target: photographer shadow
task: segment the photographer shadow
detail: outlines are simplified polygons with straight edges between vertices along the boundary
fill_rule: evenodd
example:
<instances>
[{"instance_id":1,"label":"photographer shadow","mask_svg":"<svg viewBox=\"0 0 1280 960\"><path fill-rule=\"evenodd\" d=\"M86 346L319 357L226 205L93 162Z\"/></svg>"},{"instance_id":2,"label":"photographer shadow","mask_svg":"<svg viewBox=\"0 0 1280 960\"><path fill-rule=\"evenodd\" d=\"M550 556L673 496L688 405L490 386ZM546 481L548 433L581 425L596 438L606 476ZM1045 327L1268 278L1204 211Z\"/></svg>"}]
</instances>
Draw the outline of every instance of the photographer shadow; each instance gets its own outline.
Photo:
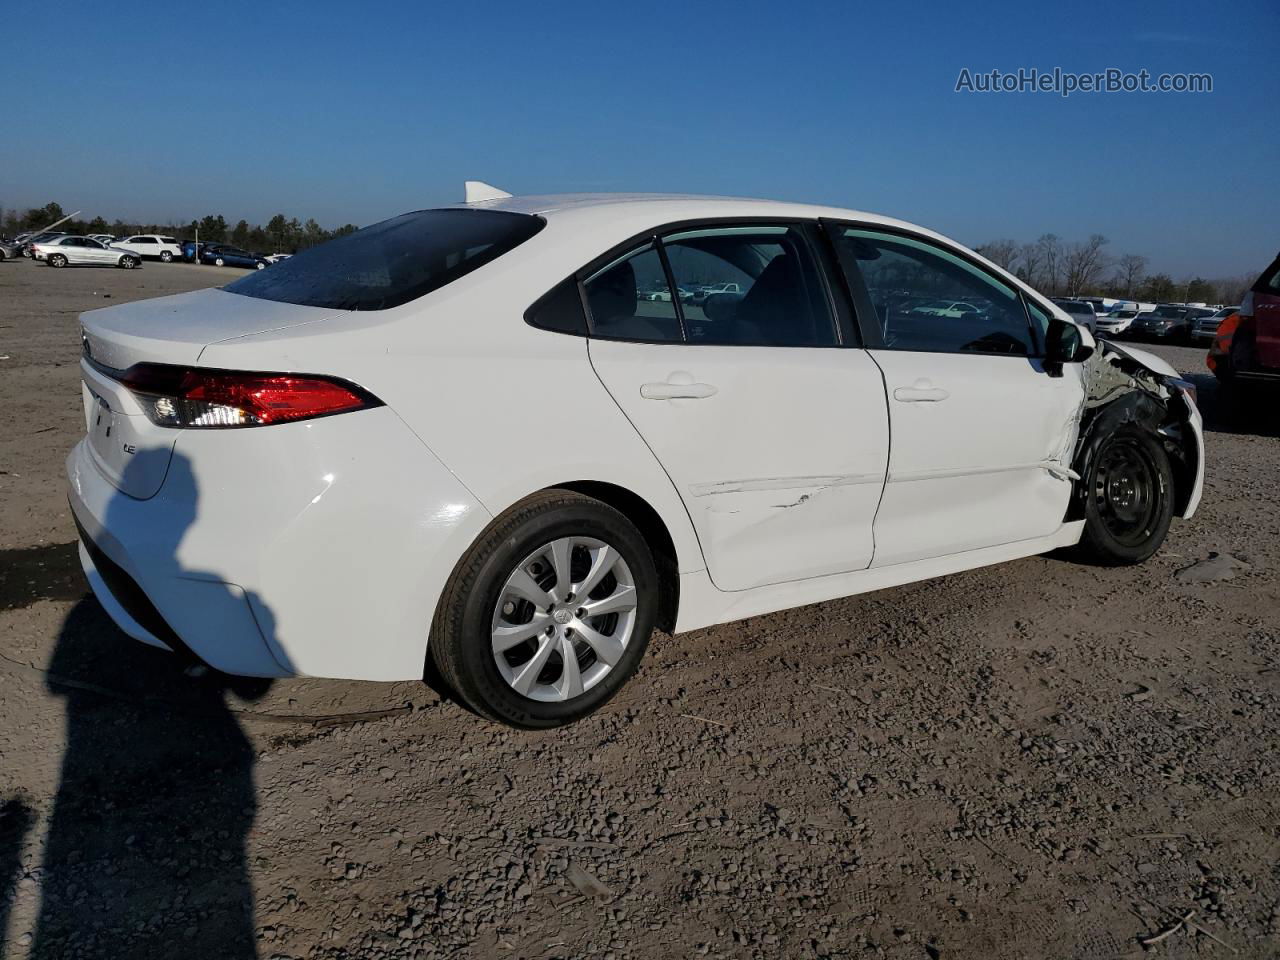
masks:
<instances>
[{"instance_id":1,"label":"photographer shadow","mask_svg":"<svg viewBox=\"0 0 1280 960\"><path fill-rule=\"evenodd\" d=\"M270 679L233 677L195 664L183 652L169 653L126 638L92 596L78 602L64 621L48 666L47 686L66 706L66 746L44 850L40 908L30 956L42 960L66 957L174 957L231 960L257 957L253 894L246 858L246 841L255 819L254 748L237 719L232 700L255 702L269 690ZM211 580L217 575L182 568L177 550L198 509L197 488L189 461L174 451L162 489L166 499L188 512L165 533L149 530L147 534L166 538L146 571L150 583L168 576ZM138 502L118 492L108 508L105 528L114 530L117 511L137 513ZM156 466L143 458L166 453L141 453L130 469L140 471Z\"/></svg>"}]
</instances>

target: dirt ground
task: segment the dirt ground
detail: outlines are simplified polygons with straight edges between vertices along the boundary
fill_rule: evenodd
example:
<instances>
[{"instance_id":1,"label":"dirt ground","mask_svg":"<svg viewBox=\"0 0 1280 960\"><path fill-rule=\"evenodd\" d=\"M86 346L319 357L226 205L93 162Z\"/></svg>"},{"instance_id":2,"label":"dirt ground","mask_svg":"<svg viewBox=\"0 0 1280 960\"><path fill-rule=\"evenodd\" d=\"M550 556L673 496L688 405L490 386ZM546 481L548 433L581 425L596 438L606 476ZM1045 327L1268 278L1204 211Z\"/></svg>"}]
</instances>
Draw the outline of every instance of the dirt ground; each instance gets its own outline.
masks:
<instances>
[{"instance_id":1,"label":"dirt ground","mask_svg":"<svg viewBox=\"0 0 1280 960\"><path fill-rule=\"evenodd\" d=\"M0 956L15 958L733 957L1068 958L1280 956L1280 642L1280 504L1277 499L1280 440L1270 428L1224 428L1199 349L1155 348L1201 382L1209 426L1205 501L1194 521L1176 523L1162 553L1141 568L1099 569L1048 556L654 641L640 673L601 713L559 732L520 733L479 720L425 685L188 676L174 658L126 639L85 592L63 489L62 458L84 429L79 399L77 314L88 308L225 282L233 271L183 265L67 270L0 262L0 932L8 931ZM1217 552L1230 578L1201 581L1178 572ZM1187 914L1191 924L1144 948Z\"/></svg>"}]
</instances>

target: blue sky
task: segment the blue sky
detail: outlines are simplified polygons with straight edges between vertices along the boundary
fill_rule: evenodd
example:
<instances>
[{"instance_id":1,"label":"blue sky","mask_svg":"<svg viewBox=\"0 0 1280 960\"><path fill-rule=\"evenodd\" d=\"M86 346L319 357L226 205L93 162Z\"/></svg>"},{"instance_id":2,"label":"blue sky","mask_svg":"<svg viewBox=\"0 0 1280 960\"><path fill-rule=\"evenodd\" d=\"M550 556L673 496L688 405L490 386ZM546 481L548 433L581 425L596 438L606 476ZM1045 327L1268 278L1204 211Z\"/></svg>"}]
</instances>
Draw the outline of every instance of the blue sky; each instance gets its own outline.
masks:
<instances>
[{"instance_id":1,"label":"blue sky","mask_svg":"<svg viewBox=\"0 0 1280 960\"><path fill-rule=\"evenodd\" d=\"M517 194L590 190L704 192L823 202L901 216L973 244L1001 236L1026 242L1049 230L1069 240L1104 232L1114 253L1145 253L1153 269L1216 276L1258 272L1280 247L1280 6L1275 1L1045 4L779 2L625 3L235 2L171 4L69 1L13 7L1 15L0 58L11 81L0 100L0 204L22 208L51 201L108 217L183 221L209 213L264 222L276 211L337 226L460 199L463 179L485 179ZM1056 67L1082 73L1108 68L1213 74L1211 94L961 94L953 91L959 72Z\"/></svg>"}]
</instances>

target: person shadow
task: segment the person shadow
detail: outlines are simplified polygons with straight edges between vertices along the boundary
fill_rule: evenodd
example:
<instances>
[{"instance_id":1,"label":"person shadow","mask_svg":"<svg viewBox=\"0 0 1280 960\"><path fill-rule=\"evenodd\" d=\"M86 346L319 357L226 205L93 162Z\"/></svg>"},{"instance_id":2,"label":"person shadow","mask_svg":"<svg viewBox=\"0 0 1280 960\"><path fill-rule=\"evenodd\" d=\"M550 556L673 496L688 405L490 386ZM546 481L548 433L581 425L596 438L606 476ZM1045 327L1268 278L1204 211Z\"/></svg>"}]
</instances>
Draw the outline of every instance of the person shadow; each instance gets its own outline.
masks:
<instances>
[{"instance_id":1,"label":"person shadow","mask_svg":"<svg viewBox=\"0 0 1280 960\"><path fill-rule=\"evenodd\" d=\"M47 671L47 688L65 701L66 735L59 782L45 839L40 902L30 957L45 960L70 956L112 958L178 957L229 960L257 957L253 894L246 858L246 841L255 819L254 747L238 722L236 701L251 703L266 695L272 680L229 676L195 662L189 650L163 651L133 640L116 627L94 596L79 601L63 622ZM148 528L147 583L173 576L217 581L217 573L184 569L178 549L200 506L190 461L175 451L167 465L147 461L170 453L141 451L125 473L123 487L157 469L167 469L160 495L175 523ZM126 513L138 524L140 502L117 492L107 509L105 529L124 529ZM273 627L265 605L257 604L258 621L264 631ZM238 591L217 602L246 602Z\"/></svg>"}]
</instances>

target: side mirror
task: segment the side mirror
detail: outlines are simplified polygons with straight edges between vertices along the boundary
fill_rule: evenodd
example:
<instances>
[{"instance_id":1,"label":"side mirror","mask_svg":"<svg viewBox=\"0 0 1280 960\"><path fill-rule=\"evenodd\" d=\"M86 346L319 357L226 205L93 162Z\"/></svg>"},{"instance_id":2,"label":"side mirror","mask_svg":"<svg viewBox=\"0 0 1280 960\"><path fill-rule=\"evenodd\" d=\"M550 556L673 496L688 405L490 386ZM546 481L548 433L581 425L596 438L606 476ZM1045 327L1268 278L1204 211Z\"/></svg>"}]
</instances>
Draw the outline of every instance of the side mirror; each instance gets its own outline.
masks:
<instances>
[{"instance_id":1,"label":"side mirror","mask_svg":"<svg viewBox=\"0 0 1280 960\"><path fill-rule=\"evenodd\" d=\"M1044 361L1045 370L1049 376L1056 377L1063 376L1064 364L1082 362L1094 353L1094 345L1085 343L1078 326L1057 318L1051 318L1046 335L1046 345Z\"/></svg>"}]
</instances>

